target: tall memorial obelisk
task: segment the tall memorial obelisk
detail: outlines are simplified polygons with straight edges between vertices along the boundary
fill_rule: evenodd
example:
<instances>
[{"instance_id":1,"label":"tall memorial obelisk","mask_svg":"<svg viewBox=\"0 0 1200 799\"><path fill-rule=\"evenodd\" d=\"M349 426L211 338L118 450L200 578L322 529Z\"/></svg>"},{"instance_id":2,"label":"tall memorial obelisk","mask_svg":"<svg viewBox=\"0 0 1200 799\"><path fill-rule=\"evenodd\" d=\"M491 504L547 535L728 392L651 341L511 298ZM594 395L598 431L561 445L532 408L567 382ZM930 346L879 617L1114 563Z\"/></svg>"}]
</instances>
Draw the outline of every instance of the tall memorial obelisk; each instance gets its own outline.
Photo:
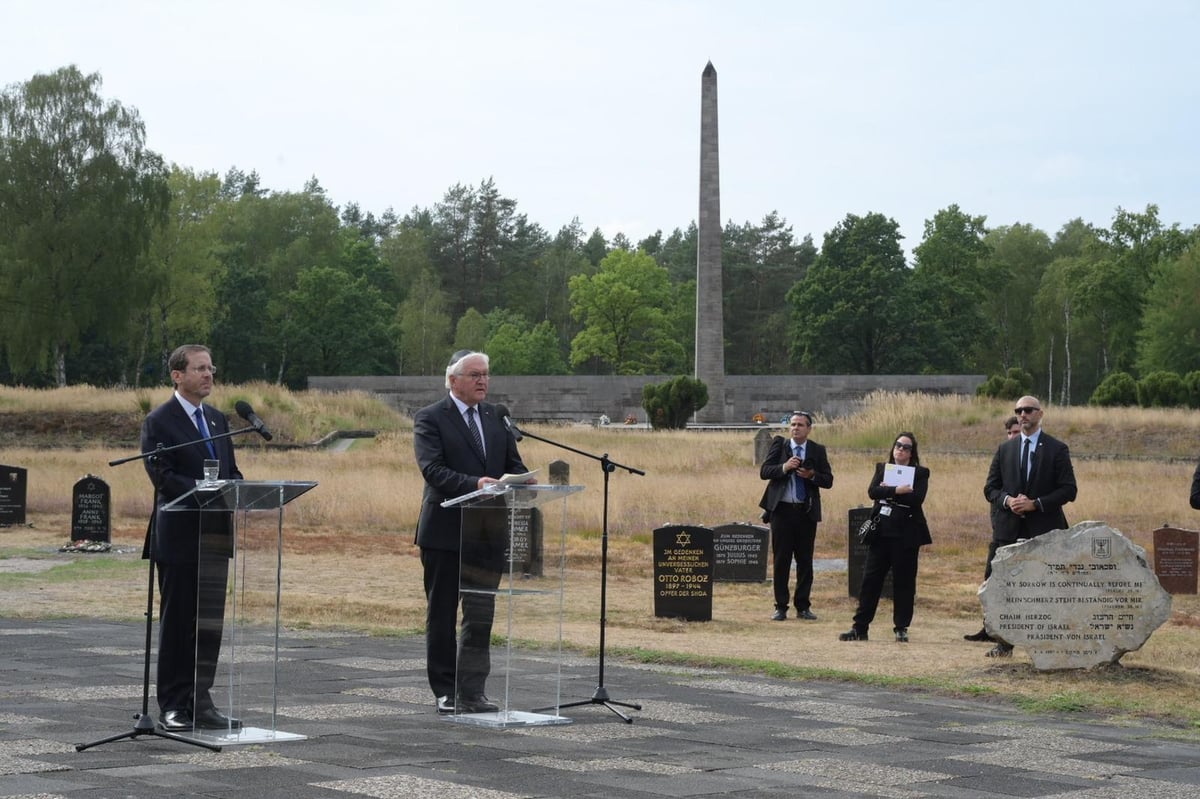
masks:
<instances>
[{"instance_id":1,"label":"tall memorial obelisk","mask_svg":"<svg viewBox=\"0 0 1200 799\"><path fill-rule=\"evenodd\" d=\"M722 238L720 208L717 73L710 61L702 72L700 165L695 342L695 377L707 386L709 403L695 415L695 421L702 423L725 423L725 382L723 320Z\"/></svg>"}]
</instances>

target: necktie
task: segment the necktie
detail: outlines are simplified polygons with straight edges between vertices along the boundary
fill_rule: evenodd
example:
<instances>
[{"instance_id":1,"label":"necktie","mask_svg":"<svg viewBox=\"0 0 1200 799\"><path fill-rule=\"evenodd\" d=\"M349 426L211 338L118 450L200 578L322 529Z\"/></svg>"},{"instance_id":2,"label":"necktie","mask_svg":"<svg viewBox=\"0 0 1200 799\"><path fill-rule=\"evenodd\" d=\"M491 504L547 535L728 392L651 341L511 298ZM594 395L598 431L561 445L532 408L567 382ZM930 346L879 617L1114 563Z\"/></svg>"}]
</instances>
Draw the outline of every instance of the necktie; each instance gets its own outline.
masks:
<instances>
[{"instance_id":1,"label":"necktie","mask_svg":"<svg viewBox=\"0 0 1200 799\"><path fill-rule=\"evenodd\" d=\"M793 472L794 493L797 501L802 503L806 498L806 489L803 478L797 472ZM803 449L800 447L794 447L794 453L796 457L803 461Z\"/></svg>"},{"instance_id":2,"label":"necktie","mask_svg":"<svg viewBox=\"0 0 1200 799\"><path fill-rule=\"evenodd\" d=\"M1026 486L1028 480L1029 462L1030 438L1025 438L1020 459L1020 474L1022 489Z\"/></svg>"},{"instance_id":3,"label":"necktie","mask_svg":"<svg viewBox=\"0 0 1200 799\"><path fill-rule=\"evenodd\" d=\"M196 421L197 428L205 442L210 457L215 459L217 457L213 443L209 435L209 432L201 408L197 407L194 413L194 417Z\"/></svg>"},{"instance_id":4,"label":"necktie","mask_svg":"<svg viewBox=\"0 0 1200 799\"><path fill-rule=\"evenodd\" d=\"M486 457L480 430L475 421L476 408L470 406L467 410L467 424L474 444L481 457Z\"/></svg>"}]
</instances>

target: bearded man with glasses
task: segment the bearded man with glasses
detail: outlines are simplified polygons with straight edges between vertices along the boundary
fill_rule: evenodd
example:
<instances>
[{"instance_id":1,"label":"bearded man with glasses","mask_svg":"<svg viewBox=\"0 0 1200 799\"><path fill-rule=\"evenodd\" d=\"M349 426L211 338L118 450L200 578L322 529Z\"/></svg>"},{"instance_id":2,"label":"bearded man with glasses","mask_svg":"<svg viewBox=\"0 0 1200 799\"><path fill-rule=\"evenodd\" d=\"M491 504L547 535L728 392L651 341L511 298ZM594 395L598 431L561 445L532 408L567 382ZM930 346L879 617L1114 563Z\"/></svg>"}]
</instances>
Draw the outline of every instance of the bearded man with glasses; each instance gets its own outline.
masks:
<instances>
[{"instance_id":1,"label":"bearded man with glasses","mask_svg":"<svg viewBox=\"0 0 1200 799\"><path fill-rule=\"evenodd\" d=\"M984 495L995 512L992 540L989 545L988 559L989 567L998 548L1069 526L1062 507L1076 498L1077 488L1068 446L1040 430L1043 413L1039 399L1025 395L1017 401L1015 410L1022 432L1000 445L992 461L984 488ZM990 658L1011 656L1012 645L1000 642L987 653Z\"/></svg>"}]
</instances>

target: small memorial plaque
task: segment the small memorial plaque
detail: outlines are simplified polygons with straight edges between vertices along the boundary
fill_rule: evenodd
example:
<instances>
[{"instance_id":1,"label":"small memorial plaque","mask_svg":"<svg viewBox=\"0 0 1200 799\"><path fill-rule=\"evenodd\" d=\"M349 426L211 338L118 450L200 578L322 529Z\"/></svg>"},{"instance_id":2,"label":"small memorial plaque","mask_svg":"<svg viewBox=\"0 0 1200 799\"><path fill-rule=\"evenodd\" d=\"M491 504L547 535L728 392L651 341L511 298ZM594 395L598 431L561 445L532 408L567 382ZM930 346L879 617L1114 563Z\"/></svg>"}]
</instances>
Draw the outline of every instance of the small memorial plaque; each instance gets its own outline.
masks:
<instances>
[{"instance_id":1,"label":"small memorial plaque","mask_svg":"<svg viewBox=\"0 0 1200 799\"><path fill-rule=\"evenodd\" d=\"M847 558L848 566L848 590L850 598L858 598L862 584L868 546L858 542L857 533L860 525L872 516L873 506L850 508L848 514L849 524ZM890 569L885 577L881 592L881 598L893 599L893 575Z\"/></svg>"},{"instance_id":2,"label":"small memorial plaque","mask_svg":"<svg viewBox=\"0 0 1200 799\"><path fill-rule=\"evenodd\" d=\"M653 530L654 580L654 605L656 617L680 618L690 621L708 621L712 619L713 577L713 530L704 527L680 525L669 525Z\"/></svg>"},{"instance_id":3,"label":"small memorial plaque","mask_svg":"<svg viewBox=\"0 0 1200 799\"><path fill-rule=\"evenodd\" d=\"M1200 531L1164 527L1154 531L1153 536L1154 558L1154 570L1163 588L1172 594L1196 594L1198 567L1200 563Z\"/></svg>"},{"instance_id":4,"label":"small memorial plaque","mask_svg":"<svg viewBox=\"0 0 1200 799\"><path fill-rule=\"evenodd\" d=\"M111 494L109 486L103 479L89 474L74 484L72 498L72 524L71 541L85 540L110 543L110 526Z\"/></svg>"},{"instance_id":5,"label":"small memorial plaque","mask_svg":"<svg viewBox=\"0 0 1200 799\"><path fill-rule=\"evenodd\" d=\"M509 518L511 535L506 560L512 573L539 577L543 575L543 555L542 514L538 508L521 508L511 511Z\"/></svg>"},{"instance_id":6,"label":"small memorial plaque","mask_svg":"<svg viewBox=\"0 0 1200 799\"><path fill-rule=\"evenodd\" d=\"M1026 648L1035 667L1040 670L1089 668L1118 661L1127 652L1136 650L1170 617L1172 601L1146 562L1145 552L1118 531L1099 521L1084 521L1066 530L1057 530L1024 542L998 548L990 577L979 589L987 631L995 638Z\"/></svg>"},{"instance_id":7,"label":"small memorial plaque","mask_svg":"<svg viewBox=\"0 0 1200 799\"><path fill-rule=\"evenodd\" d=\"M7 525L22 525L26 523L27 470L21 467L0 465L0 526Z\"/></svg>"},{"instance_id":8,"label":"small memorial plaque","mask_svg":"<svg viewBox=\"0 0 1200 799\"><path fill-rule=\"evenodd\" d=\"M769 542L769 529L762 526L744 523L733 523L713 528L714 581L735 582L764 582L767 578L767 570Z\"/></svg>"}]
</instances>

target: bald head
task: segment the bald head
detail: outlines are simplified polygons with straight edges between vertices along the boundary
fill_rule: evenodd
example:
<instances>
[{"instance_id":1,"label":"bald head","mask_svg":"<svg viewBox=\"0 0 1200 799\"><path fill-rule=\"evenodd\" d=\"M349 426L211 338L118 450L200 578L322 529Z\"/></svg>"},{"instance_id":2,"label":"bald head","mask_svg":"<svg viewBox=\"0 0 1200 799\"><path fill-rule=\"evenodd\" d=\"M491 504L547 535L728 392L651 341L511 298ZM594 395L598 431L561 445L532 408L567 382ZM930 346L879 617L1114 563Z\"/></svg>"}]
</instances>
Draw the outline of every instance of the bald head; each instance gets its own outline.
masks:
<instances>
[{"instance_id":1,"label":"bald head","mask_svg":"<svg viewBox=\"0 0 1200 799\"><path fill-rule=\"evenodd\" d=\"M1027 395L1017 400L1014 411L1020 423L1022 434L1026 436L1031 435L1039 429L1043 414L1040 401L1035 397Z\"/></svg>"}]
</instances>

